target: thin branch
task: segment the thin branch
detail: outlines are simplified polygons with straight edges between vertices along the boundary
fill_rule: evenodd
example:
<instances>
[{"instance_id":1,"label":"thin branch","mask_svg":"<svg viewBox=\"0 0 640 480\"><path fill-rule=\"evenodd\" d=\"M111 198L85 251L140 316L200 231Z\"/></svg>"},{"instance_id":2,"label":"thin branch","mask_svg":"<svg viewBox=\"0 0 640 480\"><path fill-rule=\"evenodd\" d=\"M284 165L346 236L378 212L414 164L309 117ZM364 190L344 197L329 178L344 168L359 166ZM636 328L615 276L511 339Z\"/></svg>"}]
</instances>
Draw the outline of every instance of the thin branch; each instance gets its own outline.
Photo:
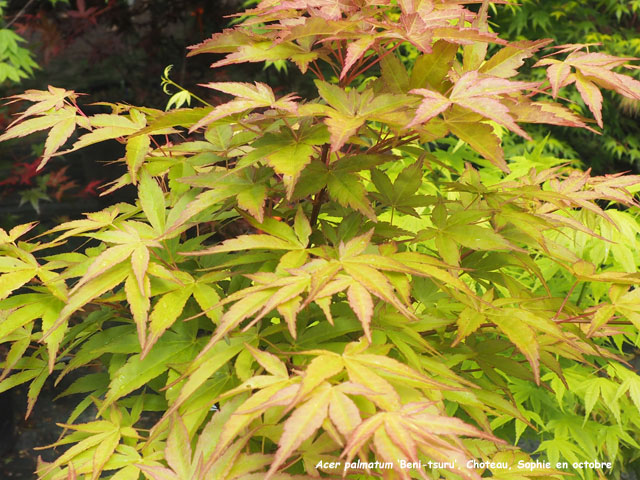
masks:
<instances>
[{"instance_id":1,"label":"thin branch","mask_svg":"<svg viewBox=\"0 0 640 480\"><path fill-rule=\"evenodd\" d=\"M15 16L3 27L7 29L13 24L22 16L23 16L26 11L29 7L34 1L35 0L29 0Z\"/></svg>"}]
</instances>

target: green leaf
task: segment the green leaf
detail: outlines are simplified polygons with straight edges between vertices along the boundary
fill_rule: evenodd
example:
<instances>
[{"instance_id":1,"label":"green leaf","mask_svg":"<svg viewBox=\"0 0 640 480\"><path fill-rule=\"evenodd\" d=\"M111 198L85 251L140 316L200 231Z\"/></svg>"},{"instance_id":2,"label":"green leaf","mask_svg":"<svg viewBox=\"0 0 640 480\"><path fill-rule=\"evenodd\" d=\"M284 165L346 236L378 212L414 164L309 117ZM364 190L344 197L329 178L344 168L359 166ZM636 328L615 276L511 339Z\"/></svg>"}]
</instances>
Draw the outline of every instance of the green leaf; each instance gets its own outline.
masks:
<instances>
[{"instance_id":1,"label":"green leaf","mask_svg":"<svg viewBox=\"0 0 640 480\"><path fill-rule=\"evenodd\" d=\"M29 269L19 270L14 272L6 273L0 276L0 300L6 298L10 293L24 285L35 277L36 273L36 270L32 268L27 268Z\"/></svg>"},{"instance_id":2,"label":"green leaf","mask_svg":"<svg viewBox=\"0 0 640 480\"><path fill-rule=\"evenodd\" d=\"M150 351L143 359L140 354L131 356L127 359L126 363L114 373L107 393L98 413L101 413L114 402L146 384L167 370L171 364L178 364L191 358L194 348L193 342L189 339L184 339L168 331L158 341L155 348Z\"/></svg>"},{"instance_id":3,"label":"green leaf","mask_svg":"<svg viewBox=\"0 0 640 480\"><path fill-rule=\"evenodd\" d=\"M156 180L143 170L140 175L140 181L138 189L140 203L147 219L151 224L156 232L163 233L165 224L165 200L163 192Z\"/></svg>"},{"instance_id":4,"label":"green leaf","mask_svg":"<svg viewBox=\"0 0 640 480\"><path fill-rule=\"evenodd\" d=\"M336 171L332 171L328 177L327 186L329 194L333 199L342 205L356 209L376 223L377 218L370 204L366 198L366 192L362 184L355 174Z\"/></svg>"},{"instance_id":5,"label":"green leaf","mask_svg":"<svg viewBox=\"0 0 640 480\"><path fill-rule=\"evenodd\" d=\"M383 80L391 92L396 94L407 93L409 90L410 81L409 76L405 67L395 54L391 53L391 54L384 56L380 62Z\"/></svg>"},{"instance_id":6,"label":"green leaf","mask_svg":"<svg viewBox=\"0 0 640 480\"><path fill-rule=\"evenodd\" d=\"M165 294L157 302L149 316L149 336L144 346L141 358L144 359L155 343L163 334L179 317L192 293L192 285L185 285L178 289Z\"/></svg>"},{"instance_id":7,"label":"green leaf","mask_svg":"<svg viewBox=\"0 0 640 480\"><path fill-rule=\"evenodd\" d=\"M429 87L438 91L442 92L447 89L445 82L443 82L455 58L458 48L457 44L448 42L443 40L440 40L433 44L431 53L421 55L416 61L411 74L409 85L411 89Z\"/></svg>"},{"instance_id":8,"label":"green leaf","mask_svg":"<svg viewBox=\"0 0 640 480\"><path fill-rule=\"evenodd\" d=\"M139 135L128 138L126 146L126 162L133 184L137 183L137 172L143 164L150 147L151 139L149 135Z\"/></svg>"}]
</instances>

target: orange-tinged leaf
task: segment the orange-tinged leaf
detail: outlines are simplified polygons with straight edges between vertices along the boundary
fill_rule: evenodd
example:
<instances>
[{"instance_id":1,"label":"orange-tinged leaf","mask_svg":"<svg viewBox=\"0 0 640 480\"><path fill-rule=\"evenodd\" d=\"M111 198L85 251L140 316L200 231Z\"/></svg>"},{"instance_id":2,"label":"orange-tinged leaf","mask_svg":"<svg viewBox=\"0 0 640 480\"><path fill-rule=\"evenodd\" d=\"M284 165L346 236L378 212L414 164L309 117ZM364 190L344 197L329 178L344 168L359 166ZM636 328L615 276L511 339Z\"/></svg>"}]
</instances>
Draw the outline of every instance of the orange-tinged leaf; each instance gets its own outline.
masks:
<instances>
[{"instance_id":1,"label":"orange-tinged leaf","mask_svg":"<svg viewBox=\"0 0 640 480\"><path fill-rule=\"evenodd\" d=\"M356 281L353 281L347 291L347 296L350 306L362 324L364 333L367 339L371 342L371 334L370 325L373 314L373 301L371 296L366 288Z\"/></svg>"},{"instance_id":2,"label":"orange-tinged leaf","mask_svg":"<svg viewBox=\"0 0 640 480\"><path fill-rule=\"evenodd\" d=\"M278 469L296 449L320 427L327 416L329 403L331 396L331 388L327 383L324 386L317 389L315 394L310 399L295 410L284 424L284 428L282 436L278 443L279 447L276 453L271 466L264 480L269 480Z\"/></svg>"}]
</instances>

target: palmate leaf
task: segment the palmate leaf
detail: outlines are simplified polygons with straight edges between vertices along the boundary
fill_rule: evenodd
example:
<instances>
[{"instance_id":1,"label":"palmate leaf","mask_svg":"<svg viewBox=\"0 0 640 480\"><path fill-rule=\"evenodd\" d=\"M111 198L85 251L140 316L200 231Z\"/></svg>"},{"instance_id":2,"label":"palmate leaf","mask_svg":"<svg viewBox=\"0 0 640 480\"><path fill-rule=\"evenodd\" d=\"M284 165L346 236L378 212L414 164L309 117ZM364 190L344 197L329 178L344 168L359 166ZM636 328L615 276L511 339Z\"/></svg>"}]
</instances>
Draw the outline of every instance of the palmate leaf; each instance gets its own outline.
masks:
<instances>
[{"instance_id":1,"label":"palmate leaf","mask_svg":"<svg viewBox=\"0 0 640 480\"><path fill-rule=\"evenodd\" d=\"M270 479L275 474L277 470L295 450L321 426L328 413L328 409L331 396L331 390L329 384L324 384L316 389L313 396L293 412L289 418L284 424L284 428L282 436L278 444L278 448L270 468L265 477L266 480Z\"/></svg>"}]
</instances>

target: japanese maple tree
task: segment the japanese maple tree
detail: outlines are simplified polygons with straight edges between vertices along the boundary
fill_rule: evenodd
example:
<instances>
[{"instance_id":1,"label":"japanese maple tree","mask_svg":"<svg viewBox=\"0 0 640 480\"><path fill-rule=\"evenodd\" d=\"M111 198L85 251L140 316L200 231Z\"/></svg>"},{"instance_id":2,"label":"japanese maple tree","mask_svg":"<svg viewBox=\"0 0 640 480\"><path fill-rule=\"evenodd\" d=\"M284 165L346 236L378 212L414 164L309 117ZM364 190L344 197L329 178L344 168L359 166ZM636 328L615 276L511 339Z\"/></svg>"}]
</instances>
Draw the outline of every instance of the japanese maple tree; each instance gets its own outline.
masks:
<instances>
[{"instance_id":1,"label":"japanese maple tree","mask_svg":"<svg viewBox=\"0 0 640 480\"><path fill-rule=\"evenodd\" d=\"M640 227L623 209L636 207L637 176L596 177L544 159L539 146L528 161L505 158L501 139L510 131L527 139L527 122L593 128L555 97L559 87L574 83L601 127L600 87L640 99L640 83L616 71L633 60L587 51L582 44L557 47L537 65L549 75L545 83L516 79L520 66L549 41L504 42L488 28L488 2L445 0L266 0L245 13L241 23L191 48L190 54L224 54L211 67L253 62L289 61L315 80L318 98L302 99L292 93L279 97L264 83L211 82L206 87L229 96L227 103L166 111L111 103L111 113L86 115L77 104L77 93L60 88L27 92L12 99L33 102L0 137L1 141L49 129L42 166L52 157L113 138L126 143L125 172L105 193L133 184L139 190L136 204L121 203L51 229L46 237L22 241L32 224L0 233L0 339L11 344L0 391L29 381L29 411L50 374L59 382L70 372L96 362L104 368L79 378L63 394L84 394L57 445L73 445L38 473L42 479L87 478L137 479L450 478L563 478L555 460L608 462L608 466L579 470L584 477L619 475L637 442L638 421L626 416L640 407L640 378L623 364L622 343L636 339L640 325L636 264L600 252L621 241L616 227L634 244ZM612 428L605 439L595 436L539 444L552 466L523 466L532 459L514 445L525 431L544 430L545 407L569 423ZM74 252L50 254L73 236L91 239L93 245ZM409 70L399 59L396 51L408 42L421 52ZM78 425L74 420L93 402L100 418ZM161 412L150 431L139 423L144 411ZM534 393L552 405L528 407ZM81 135L65 150L66 142L79 130ZM586 388L584 378L599 382Z\"/></svg>"}]
</instances>

